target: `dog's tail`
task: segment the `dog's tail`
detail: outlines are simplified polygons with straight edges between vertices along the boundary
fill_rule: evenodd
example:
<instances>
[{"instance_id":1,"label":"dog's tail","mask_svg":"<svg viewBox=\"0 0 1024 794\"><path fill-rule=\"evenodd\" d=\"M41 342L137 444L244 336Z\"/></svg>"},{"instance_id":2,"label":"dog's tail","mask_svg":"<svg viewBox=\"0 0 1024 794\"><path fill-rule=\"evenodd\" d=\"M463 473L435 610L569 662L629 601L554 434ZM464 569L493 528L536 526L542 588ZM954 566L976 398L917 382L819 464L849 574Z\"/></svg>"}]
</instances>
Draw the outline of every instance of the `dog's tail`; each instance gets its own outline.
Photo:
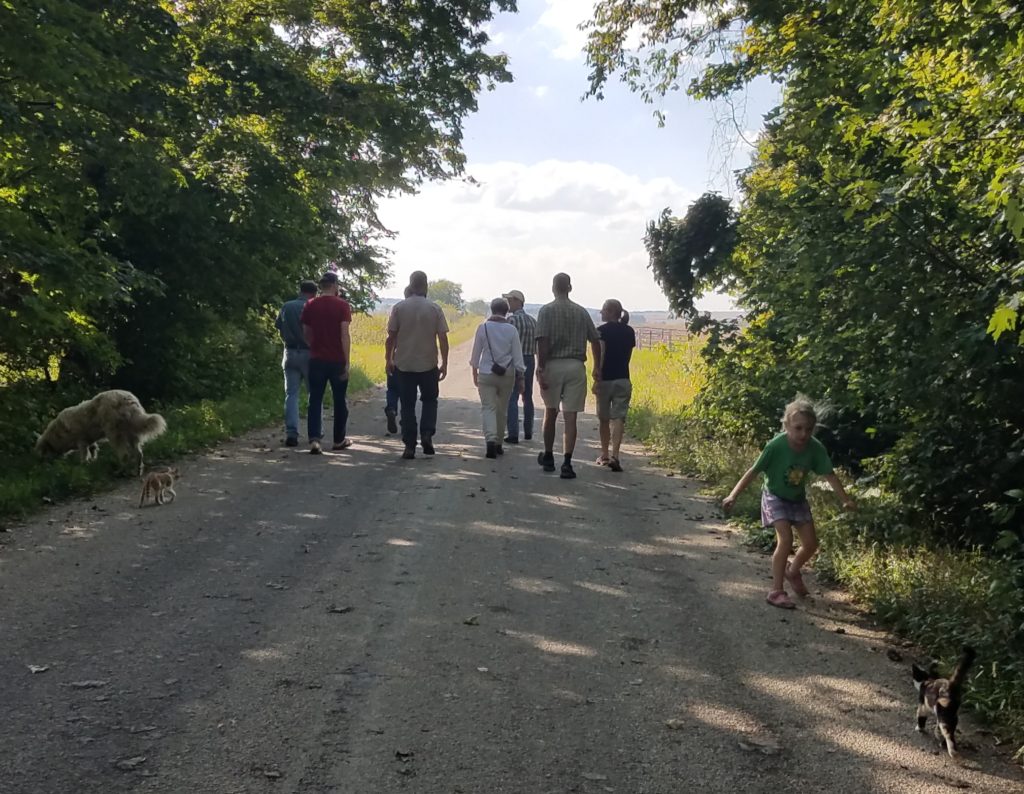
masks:
<instances>
[{"instance_id":1,"label":"dog's tail","mask_svg":"<svg viewBox=\"0 0 1024 794\"><path fill-rule=\"evenodd\" d=\"M133 429L139 437L140 441L145 442L160 435L166 431L167 427L166 422L161 414L154 414L142 413L133 418Z\"/></svg>"},{"instance_id":2,"label":"dog's tail","mask_svg":"<svg viewBox=\"0 0 1024 794\"><path fill-rule=\"evenodd\" d=\"M951 689L957 690L961 688L965 680L969 670L976 657L976 651L970 646L964 646L956 666L949 680Z\"/></svg>"}]
</instances>

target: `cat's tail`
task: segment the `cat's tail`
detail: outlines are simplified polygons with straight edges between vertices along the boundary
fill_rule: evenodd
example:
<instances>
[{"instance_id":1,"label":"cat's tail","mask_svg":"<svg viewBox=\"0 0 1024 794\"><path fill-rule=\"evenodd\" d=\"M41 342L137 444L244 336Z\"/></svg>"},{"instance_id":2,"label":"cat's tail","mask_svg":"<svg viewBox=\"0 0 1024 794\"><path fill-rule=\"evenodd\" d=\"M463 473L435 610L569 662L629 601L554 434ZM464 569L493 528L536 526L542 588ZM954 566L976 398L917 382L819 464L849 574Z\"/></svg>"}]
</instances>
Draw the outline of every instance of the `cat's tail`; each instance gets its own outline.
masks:
<instances>
[{"instance_id":1,"label":"cat's tail","mask_svg":"<svg viewBox=\"0 0 1024 794\"><path fill-rule=\"evenodd\" d=\"M949 680L951 688L956 689L961 688L965 680L970 667L975 660L976 656L975 650L970 646L964 646L955 668Z\"/></svg>"}]
</instances>

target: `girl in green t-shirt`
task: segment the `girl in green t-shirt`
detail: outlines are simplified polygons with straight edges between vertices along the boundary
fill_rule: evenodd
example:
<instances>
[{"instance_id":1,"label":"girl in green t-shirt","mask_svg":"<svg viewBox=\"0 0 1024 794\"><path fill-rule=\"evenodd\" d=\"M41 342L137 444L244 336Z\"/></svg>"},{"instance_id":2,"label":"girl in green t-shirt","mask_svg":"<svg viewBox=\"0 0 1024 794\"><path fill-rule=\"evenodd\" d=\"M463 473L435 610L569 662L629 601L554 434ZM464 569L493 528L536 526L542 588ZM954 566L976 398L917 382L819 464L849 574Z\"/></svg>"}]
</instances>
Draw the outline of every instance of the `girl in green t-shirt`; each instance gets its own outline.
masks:
<instances>
[{"instance_id":1,"label":"girl in green t-shirt","mask_svg":"<svg viewBox=\"0 0 1024 794\"><path fill-rule=\"evenodd\" d=\"M809 594L801 576L801 568L817 550L818 543L810 507L807 501L805 488L808 477L812 472L824 476L847 509L854 509L855 505L836 476L825 448L813 435L817 420L815 409L807 399L798 398L786 406L783 421L783 431L768 443L758 458L723 501L724 511L730 512L738 496L761 473L764 477L761 504L762 524L775 528L777 543L772 559L773 586L766 599L773 606L790 609L796 607L784 590L784 580L789 582L794 593L801 597ZM792 547L794 527L800 537L800 547L789 564L788 557Z\"/></svg>"}]
</instances>

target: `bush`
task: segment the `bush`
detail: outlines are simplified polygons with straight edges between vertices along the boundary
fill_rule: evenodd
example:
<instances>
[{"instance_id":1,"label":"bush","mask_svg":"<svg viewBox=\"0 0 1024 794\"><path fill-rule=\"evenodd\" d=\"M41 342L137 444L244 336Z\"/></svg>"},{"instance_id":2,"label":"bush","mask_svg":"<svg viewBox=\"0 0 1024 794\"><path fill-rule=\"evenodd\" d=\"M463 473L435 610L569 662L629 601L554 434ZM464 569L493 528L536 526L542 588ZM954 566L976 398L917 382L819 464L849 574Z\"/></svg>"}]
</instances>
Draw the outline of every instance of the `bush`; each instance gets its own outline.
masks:
<instances>
[{"instance_id":1,"label":"bush","mask_svg":"<svg viewBox=\"0 0 1024 794\"><path fill-rule=\"evenodd\" d=\"M951 667L965 642L978 651L978 665L972 669L966 703L982 716L1003 727L1018 742L1024 740L1024 563L1013 557L1000 557L992 546L966 548L936 543L936 532L899 497L877 484L877 478L867 477L859 484L856 513L843 513L828 486L811 486L809 494L820 535L821 550L813 563L818 574L848 587L884 624L928 650L937 659ZM670 370L673 358L665 351L637 351L641 366L633 368L635 403L630 415L630 430L654 450L660 462L705 481L707 493L723 498L755 459L760 449L746 426L716 422L703 395L716 384L714 375L694 399L683 398ZM732 519L745 530L749 545L768 551L774 546L774 532L760 527L759 489L753 485L738 500ZM1014 543L1003 544L1011 556L1019 547ZM765 411L766 436L774 429ZM1014 539L1012 532L999 537Z\"/></svg>"},{"instance_id":2,"label":"bush","mask_svg":"<svg viewBox=\"0 0 1024 794\"><path fill-rule=\"evenodd\" d=\"M6 473L0 484L0 522L28 515L46 501L56 501L73 496L86 496L110 486L123 473L110 449L102 444L99 460L83 466L73 455L56 461L41 461L30 454L35 434L61 409L93 394L83 388L59 392L54 385L35 380L0 388L0 468ZM266 336L255 335L243 343L251 354L231 362L224 381L232 385L236 392L220 399L203 399L177 404L144 403L147 410L163 413L169 430L145 447L147 465L166 463L184 454L202 449L257 427L280 421L283 403L279 345L270 343ZM354 344L349 394L354 395L383 380L383 345ZM332 405L329 388L325 397L325 407Z\"/></svg>"},{"instance_id":3,"label":"bush","mask_svg":"<svg viewBox=\"0 0 1024 794\"><path fill-rule=\"evenodd\" d=\"M871 607L880 620L951 666L965 643L977 650L979 663L972 669L966 698L971 707L987 719L1007 726L1019 741L1024 735L1024 566L1019 561L989 558L978 549L970 550L889 545L864 539L853 529L857 518L830 516L821 522L822 549L815 568L849 587L858 599ZM877 522L886 509L876 505L871 508Z\"/></svg>"}]
</instances>

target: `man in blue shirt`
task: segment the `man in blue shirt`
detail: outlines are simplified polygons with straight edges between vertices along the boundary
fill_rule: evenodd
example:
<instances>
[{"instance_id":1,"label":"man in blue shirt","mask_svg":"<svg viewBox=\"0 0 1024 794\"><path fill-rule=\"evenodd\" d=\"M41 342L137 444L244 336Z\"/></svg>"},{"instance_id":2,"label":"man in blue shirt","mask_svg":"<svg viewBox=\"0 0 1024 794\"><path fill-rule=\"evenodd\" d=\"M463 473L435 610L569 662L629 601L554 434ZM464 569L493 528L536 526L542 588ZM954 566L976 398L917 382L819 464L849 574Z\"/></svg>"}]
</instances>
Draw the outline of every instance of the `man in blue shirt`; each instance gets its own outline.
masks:
<instances>
[{"instance_id":1,"label":"man in blue shirt","mask_svg":"<svg viewBox=\"0 0 1024 794\"><path fill-rule=\"evenodd\" d=\"M311 281L303 281L300 286L300 295L282 306L275 323L284 344L284 352L282 362L285 385L285 401L284 405L286 436L285 445L293 447L298 445L299 408L298 403L301 383L305 380L308 389L309 349L304 339L300 317L305 304L317 295L317 285Z\"/></svg>"}]
</instances>

